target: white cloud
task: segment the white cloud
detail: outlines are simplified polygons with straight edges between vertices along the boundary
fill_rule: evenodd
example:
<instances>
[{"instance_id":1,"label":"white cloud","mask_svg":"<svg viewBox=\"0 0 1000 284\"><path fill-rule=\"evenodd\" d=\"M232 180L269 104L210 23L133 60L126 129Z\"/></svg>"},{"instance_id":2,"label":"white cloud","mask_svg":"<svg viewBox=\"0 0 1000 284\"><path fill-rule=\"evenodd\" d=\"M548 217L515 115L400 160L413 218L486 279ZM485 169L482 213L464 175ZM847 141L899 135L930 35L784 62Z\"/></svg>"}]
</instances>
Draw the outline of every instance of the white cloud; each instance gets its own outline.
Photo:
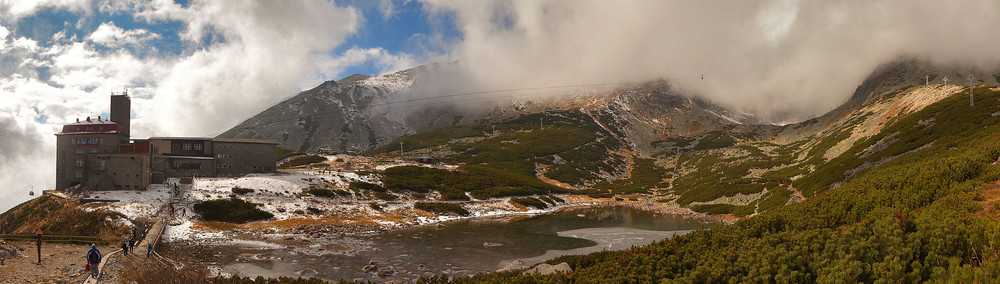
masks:
<instances>
[{"instance_id":1,"label":"white cloud","mask_svg":"<svg viewBox=\"0 0 1000 284\"><path fill-rule=\"evenodd\" d=\"M89 12L91 0L0 0L0 14L4 18L11 20L16 20L35 13L44 8L52 8L63 9L76 12Z\"/></svg>"},{"instance_id":2,"label":"white cloud","mask_svg":"<svg viewBox=\"0 0 1000 284\"><path fill-rule=\"evenodd\" d=\"M183 29L178 32L184 41L181 53L165 55L149 51L148 40L158 35L147 29L124 29L104 19L99 27L80 39L64 30L56 33L51 41L40 43L1 26L0 61L0 129L49 143L62 125L78 118L108 113L108 93L128 88L133 101L132 137L205 135L221 132L301 89L314 86L332 75L329 70L345 70L330 53L350 34L355 32L361 16L357 10L324 0L278 1L195 1L184 7L167 0L150 1L103 1L96 5L101 13L124 13L152 25L167 22L181 22ZM11 174L13 168L37 170L41 176L54 173L54 146L47 145L33 147L0 135L0 183L17 187L29 183L33 173ZM23 5L8 1L0 4L0 23L7 24L51 6L87 14L74 27L89 20L89 1L38 1ZM369 58L385 69L399 68L406 56L377 52ZM48 179L45 184L51 187L55 179ZM0 189L0 197L10 192ZM142 48L122 48L131 45ZM9 205L0 204L0 210Z\"/></svg>"},{"instance_id":3,"label":"white cloud","mask_svg":"<svg viewBox=\"0 0 1000 284\"><path fill-rule=\"evenodd\" d=\"M378 69L378 74L364 74L367 75L380 75L392 73L413 67L419 64L417 60L410 55L405 53L392 53L382 48L364 48L352 47L339 56L330 60L322 60L327 63L321 69L326 77L332 77L341 74L350 66L354 66L370 62Z\"/></svg>"},{"instance_id":4,"label":"white cloud","mask_svg":"<svg viewBox=\"0 0 1000 284\"><path fill-rule=\"evenodd\" d=\"M110 47L117 47L125 45L136 45L148 40L157 38L160 36L145 29L139 29L125 30L117 26L112 22L106 22L108 23L103 23L92 33L86 37L86 39L98 44Z\"/></svg>"},{"instance_id":5,"label":"white cloud","mask_svg":"<svg viewBox=\"0 0 1000 284\"><path fill-rule=\"evenodd\" d=\"M613 82L631 82L665 77L680 87L700 93L709 99L748 111L802 119L823 113L844 102L857 86L877 65L906 54L939 61L970 63L994 67L1000 60L1000 39L996 27L1000 26L1000 2L987 0L954 2L920 1L737 1L721 3L714 1L614 1L592 0L564 1L467 1L423 0L435 17L453 17L462 35L451 55L466 70L455 73L466 77L456 78L457 83L471 82L472 86L453 85L473 89L490 89Z\"/></svg>"}]
</instances>

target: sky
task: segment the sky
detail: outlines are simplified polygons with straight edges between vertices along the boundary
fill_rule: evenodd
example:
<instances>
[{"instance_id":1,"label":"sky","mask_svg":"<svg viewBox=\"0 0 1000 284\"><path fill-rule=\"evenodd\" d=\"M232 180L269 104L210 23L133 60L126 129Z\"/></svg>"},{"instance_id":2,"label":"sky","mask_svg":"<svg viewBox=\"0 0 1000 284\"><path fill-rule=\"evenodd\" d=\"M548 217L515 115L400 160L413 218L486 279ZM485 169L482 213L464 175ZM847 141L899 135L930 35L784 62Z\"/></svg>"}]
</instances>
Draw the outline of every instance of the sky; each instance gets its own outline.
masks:
<instances>
[{"instance_id":1,"label":"sky","mask_svg":"<svg viewBox=\"0 0 1000 284\"><path fill-rule=\"evenodd\" d=\"M55 136L62 125L89 116L108 117L109 93L127 90L132 99L132 136L214 136L301 90L354 74L381 75L429 63L446 63L429 76L434 94L554 86L632 82L666 79L677 87L740 111L756 114L772 121L796 121L819 115L842 104L859 84L877 66L905 55L933 62L996 69L1000 57L1000 0L946 1L820 1L522 0L455 1L451 0L298 0L276 1L210 0L0 0L0 211L28 198L26 192L54 187Z\"/></svg>"}]
</instances>

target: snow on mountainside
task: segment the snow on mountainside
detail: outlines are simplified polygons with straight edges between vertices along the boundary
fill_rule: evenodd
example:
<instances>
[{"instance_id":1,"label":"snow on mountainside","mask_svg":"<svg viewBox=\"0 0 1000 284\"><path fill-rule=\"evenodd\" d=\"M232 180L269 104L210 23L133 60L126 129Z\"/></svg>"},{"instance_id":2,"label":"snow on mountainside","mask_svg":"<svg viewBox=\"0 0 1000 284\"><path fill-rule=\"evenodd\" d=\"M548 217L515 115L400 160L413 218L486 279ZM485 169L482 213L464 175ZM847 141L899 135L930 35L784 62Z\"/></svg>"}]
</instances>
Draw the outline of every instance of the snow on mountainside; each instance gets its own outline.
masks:
<instances>
[{"instance_id":1,"label":"snow on mountainside","mask_svg":"<svg viewBox=\"0 0 1000 284\"><path fill-rule=\"evenodd\" d=\"M370 107L390 100L393 95L413 84L414 78L412 69L387 75L379 76L354 75L343 79L338 82L328 81L310 90L305 91L266 110L224 133L219 137L270 139L278 141L280 147L288 149L313 150L320 147L331 148L341 151L362 150L378 145L401 135L414 132L403 121L404 117L390 108L379 108L375 111L369 111Z\"/></svg>"},{"instance_id":2,"label":"snow on mountainside","mask_svg":"<svg viewBox=\"0 0 1000 284\"><path fill-rule=\"evenodd\" d=\"M411 98L414 86L420 84L420 67L387 75L377 76L354 75L335 82L331 81L299 94L264 111L224 133L219 137L271 139L278 141L281 148L305 151L326 148L341 152L353 151L358 152L377 147L402 136L449 126L479 123L495 123L546 110L579 109L591 114L620 139L640 149L645 149L650 142L678 136L696 135L712 131L726 130L759 123L753 116L731 112L724 107L678 92L664 81L610 88L597 88L559 91L556 96L531 94L521 95L508 94L498 97L460 97L445 101ZM435 94L447 97L452 94ZM468 107L469 102L477 104Z\"/></svg>"}]
</instances>

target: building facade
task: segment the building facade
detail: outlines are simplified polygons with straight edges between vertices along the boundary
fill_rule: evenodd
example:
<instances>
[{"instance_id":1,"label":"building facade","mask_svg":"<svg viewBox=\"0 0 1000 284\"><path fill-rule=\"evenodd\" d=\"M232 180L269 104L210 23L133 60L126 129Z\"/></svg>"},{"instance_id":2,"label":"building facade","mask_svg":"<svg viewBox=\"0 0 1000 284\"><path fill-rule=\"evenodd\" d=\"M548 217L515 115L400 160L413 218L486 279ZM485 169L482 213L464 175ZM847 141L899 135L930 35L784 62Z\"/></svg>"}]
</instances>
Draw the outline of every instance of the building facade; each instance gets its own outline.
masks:
<instances>
[{"instance_id":1,"label":"building facade","mask_svg":"<svg viewBox=\"0 0 1000 284\"><path fill-rule=\"evenodd\" d=\"M56 185L59 190L88 182L90 173L89 169L95 166L94 156L99 154L118 153L120 149L122 132L121 126L113 122L99 118L93 119L89 117L85 120L63 126L62 132L56 134L57 138L56 177Z\"/></svg>"},{"instance_id":2,"label":"building facade","mask_svg":"<svg viewBox=\"0 0 1000 284\"><path fill-rule=\"evenodd\" d=\"M57 134L56 189L64 189L79 185L91 190L135 190L146 189L150 183L163 183L167 178L182 177L237 176L252 173L271 173L276 171L277 142L268 140L183 137L155 137L147 139L131 139L129 134L130 98L125 94L111 96L111 120L89 117L82 121L64 125L63 130Z\"/></svg>"}]
</instances>

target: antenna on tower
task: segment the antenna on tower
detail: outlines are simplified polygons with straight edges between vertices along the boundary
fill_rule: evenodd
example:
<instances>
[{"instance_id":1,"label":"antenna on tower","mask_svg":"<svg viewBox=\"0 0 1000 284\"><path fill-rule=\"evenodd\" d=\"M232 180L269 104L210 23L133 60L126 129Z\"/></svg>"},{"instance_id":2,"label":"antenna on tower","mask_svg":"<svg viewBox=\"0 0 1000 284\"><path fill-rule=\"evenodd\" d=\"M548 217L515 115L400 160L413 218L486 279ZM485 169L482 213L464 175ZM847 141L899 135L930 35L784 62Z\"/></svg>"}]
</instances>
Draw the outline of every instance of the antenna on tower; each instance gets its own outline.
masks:
<instances>
[{"instance_id":1,"label":"antenna on tower","mask_svg":"<svg viewBox=\"0 0 1000 284\"><path fill-rule=\"evenodd\" d=\"M925 86L928 85L929 85L929 76L930 78L929 74L927 75L925 75Z\"/></svg>"},{"instance_id":2,"label":"antenna on tower","mask_svg":"<svg viewBox=\"0 0 1000 284\"><path fill-rule=\"evenodd\" d=\"M970 97L970 107L974 107L974 103L973 84L974 76L971 74L969 74L968 78Z\"/></svg>"},{"instance_id":3,"label":"antenna on tower","mask_svg":"<svg viewBox=\"0 0 1000 284\"><path fill-rule=\"evenodd\" d=\"M943 79L944 84L947 85L948 83L948 79L949 78L945 77Z\"/></svg>"}]
</instances>

